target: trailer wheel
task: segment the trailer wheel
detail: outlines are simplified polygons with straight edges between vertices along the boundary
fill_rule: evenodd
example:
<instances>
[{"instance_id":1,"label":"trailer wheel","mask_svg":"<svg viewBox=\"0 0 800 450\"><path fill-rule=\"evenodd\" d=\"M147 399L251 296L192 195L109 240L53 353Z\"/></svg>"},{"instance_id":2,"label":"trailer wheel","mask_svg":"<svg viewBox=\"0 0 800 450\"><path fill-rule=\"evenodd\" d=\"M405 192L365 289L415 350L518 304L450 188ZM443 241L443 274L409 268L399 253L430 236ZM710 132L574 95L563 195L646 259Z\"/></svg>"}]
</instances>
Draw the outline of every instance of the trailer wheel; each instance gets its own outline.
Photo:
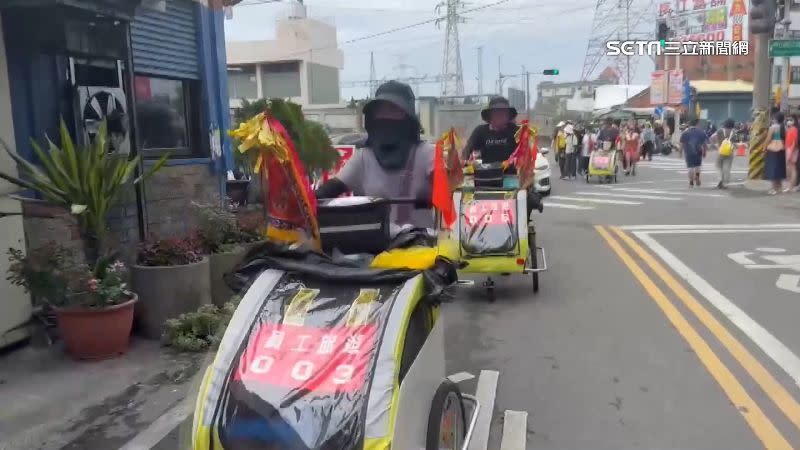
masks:
<instances>
[{"instance_id":1,"label":"trailer wheel","mask_svg":"<svg viewBox=\"0 0 800 450\"><path fill-rule=\"evenodd\" d=\"M427 428L426 443L426 450L439 450L443 449L454 450L460 450L464 442L467 427L465 410L461 393L457 385L449 380L443 380L432 399Z\"/></svg>"}]
</instances>

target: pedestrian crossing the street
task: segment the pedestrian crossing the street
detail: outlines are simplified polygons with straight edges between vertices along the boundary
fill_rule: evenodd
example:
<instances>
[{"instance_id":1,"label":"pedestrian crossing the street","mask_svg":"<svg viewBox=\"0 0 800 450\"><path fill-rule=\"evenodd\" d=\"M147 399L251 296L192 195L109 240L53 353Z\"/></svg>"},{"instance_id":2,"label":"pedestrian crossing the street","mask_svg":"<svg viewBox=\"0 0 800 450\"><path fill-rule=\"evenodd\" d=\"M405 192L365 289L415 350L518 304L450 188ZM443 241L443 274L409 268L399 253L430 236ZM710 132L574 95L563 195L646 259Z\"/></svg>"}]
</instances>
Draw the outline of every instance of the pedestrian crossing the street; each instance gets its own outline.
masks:
<instances>
[{"instance_id":1,"label":"pedestrian crossing the street","mask_svg":"<svg viewBox=\"0 0 800 450\"><path fill-rule=\"evenodd\" d=\"M671 203L683 201L689 198L726 198L725 194L702 192L688 192L680 190L637 188L618 186L601 185L595 186L596 190L583 190L570 193L566 195L554 195L545 199L544 204L546 208L552 208L582 211L591 210L604 206L613 207L638 207L646 204L663 203Z\"/></svg>"}]
</instances>

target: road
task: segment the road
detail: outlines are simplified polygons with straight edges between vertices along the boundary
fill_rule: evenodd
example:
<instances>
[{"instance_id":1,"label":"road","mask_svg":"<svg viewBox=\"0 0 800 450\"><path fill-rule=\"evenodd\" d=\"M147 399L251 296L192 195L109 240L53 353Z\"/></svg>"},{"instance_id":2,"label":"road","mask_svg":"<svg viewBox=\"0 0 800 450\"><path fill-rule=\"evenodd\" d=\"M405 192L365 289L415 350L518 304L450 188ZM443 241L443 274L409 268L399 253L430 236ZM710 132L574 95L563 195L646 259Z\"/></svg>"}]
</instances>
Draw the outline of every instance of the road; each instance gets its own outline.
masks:
<instances>
[{"instance_id":1,"label":"road","mask_svg":"<svg viewBox=\"0 0 800 450\"><path fill-rule=\"evenodd\" d=\"M498 278L494 305L487 302L481 285L460 288L455 300L445 305L448 370L478 373L484 369L498 370L499 375L489 448L499 449L505 410L527 411L527 449L599 449L676 448L711 449L800 448L800 327L796 326L800 310L800 203L787 197L768 198L736 186L725 192L713 188L718 179L709 160L702 187L689 189L680 159L662 156L642 164L636 177L621 177L617 185L554 180L554 195L546 199L545 212L537 217L539 241L547 250L549 271L542 275L540 292L533 295L529 277ZM744 160L736 159L733 180L744 179ZM157 448L177 448L175 433Z\"/></svg>"},{"instance_id":2,"label":"road","mask_svg":"<svg viewBox=\"0 0 800 450\"><path fill-rule=\"evenodd\" d=\"M496 304L485 303L480 287L467 290L447 311L449 343L470 351L450 351L451 370L497 369L500 373L496 410L528 410L528 449L690 448L694 449L800 447L799 371L800 331L795 322L800 312L800 259L800 227L773 229L761 224L800 224L799 210L783 207L781 201L735 187L728 191L713 189L718 179L708 161L703 187L690 189L679 158L661 158L642 164L636 177L620 177L620 183L611 185L555 180L553 193L537 221L540 244L548 250L549 271L542 275L540 293L532 295L529 280L500 279ZM734 181L746 175L742 157L734 167ZM500 433L502 414L495 413L493 439ZM616 229L634 225L649 225L650 229ZM734 259L744 251L752 264ZM724 230L713 224L747 225ZM674 224L698 225L675 230ZM784 287L775 286L782 274Z\"/></svg>"}]
</instances>

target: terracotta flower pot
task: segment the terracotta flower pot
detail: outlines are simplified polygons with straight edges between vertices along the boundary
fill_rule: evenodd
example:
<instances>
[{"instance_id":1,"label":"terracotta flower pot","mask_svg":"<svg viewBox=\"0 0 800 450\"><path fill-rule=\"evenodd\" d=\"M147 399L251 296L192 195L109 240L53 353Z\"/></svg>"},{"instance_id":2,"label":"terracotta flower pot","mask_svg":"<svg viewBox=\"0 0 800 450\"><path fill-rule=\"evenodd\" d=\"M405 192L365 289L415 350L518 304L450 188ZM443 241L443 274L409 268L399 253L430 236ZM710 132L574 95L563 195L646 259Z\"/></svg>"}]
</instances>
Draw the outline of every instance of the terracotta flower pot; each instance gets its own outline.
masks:
<instances>
[{"instance_id":1,"label":"terracotta flower pot","mask_svg":"<svg viewBox=\"0 0 800 450\"><path fill-rule=\"evenodd\" d=\"M67 352L76 359L85 360L99 360L112 358L126 353L128 349L134 314L134 306L139 298L134 294L130 300L121 304L99 309L77 307L55 308L59 331L64 341Z\"/></svg>"}]
</instances>

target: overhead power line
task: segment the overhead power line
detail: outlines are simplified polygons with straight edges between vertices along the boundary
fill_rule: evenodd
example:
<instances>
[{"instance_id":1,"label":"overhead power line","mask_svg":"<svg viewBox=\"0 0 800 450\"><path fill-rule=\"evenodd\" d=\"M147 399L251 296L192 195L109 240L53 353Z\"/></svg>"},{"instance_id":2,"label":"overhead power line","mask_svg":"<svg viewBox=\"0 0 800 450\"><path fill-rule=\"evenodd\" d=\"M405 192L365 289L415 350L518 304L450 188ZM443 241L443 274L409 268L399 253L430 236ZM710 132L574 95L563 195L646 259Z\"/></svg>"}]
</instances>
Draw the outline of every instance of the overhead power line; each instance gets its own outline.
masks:
<instances>
[{"instance_id":1,"label":"overhead power line","mask_svg":"<svg viewBox=\"0 0 800 450\"><path fill-rule=\"evenodd\" d=\"M280 56L274 59L279 60L310 53L317 50L334 49L341 45L346 45L367 40L402 31L419 27L427 24L431 24L446 18L446 16L440 16L407 25L392 28L379 32L369 34L341 42L288 53ZM489 4L467 9L461 11L461 15L482 10L508 2L510 0L499 0L499 1ZM264 0L264 3L271 3L276 2L276 0Z\"/></svg>"}]
</instances>

